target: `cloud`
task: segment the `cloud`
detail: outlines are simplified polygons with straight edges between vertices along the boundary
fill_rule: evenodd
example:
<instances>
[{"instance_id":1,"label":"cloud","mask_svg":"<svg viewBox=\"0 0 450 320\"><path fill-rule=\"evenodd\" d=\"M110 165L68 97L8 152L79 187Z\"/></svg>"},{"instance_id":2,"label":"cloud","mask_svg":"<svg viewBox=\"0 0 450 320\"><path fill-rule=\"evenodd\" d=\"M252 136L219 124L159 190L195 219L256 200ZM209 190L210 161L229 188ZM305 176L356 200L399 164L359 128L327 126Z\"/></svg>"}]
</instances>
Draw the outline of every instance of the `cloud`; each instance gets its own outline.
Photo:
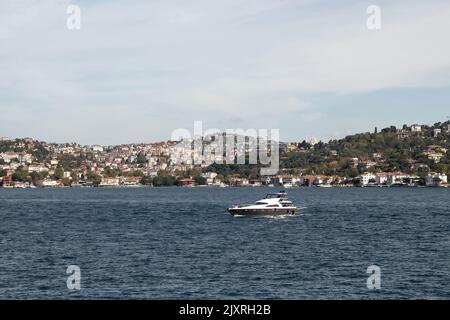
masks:
<instances>
[{"instance_id":1,"label":"cloud","mask_svg":"<svg viewBox=\"0 0 450 320\"><path fill-rule=\"evenodd\" d=\"M450 4L445 1L382 2L382 30L373 32L366 28L366 9L370 2L350 1L338 8L327 1L297 0L238 0L216 1L199 0L109 1L24 0L16 2L1 2L0 7L0 103L1 114L14 107L14 114L31 114L28 121L12 119L8 129L15 135L35 134L50 140L82 140L86 142L142 141L168 138L173 128L190 126L197 119L216 125L232 127L234 119L244 119L238 123L252 127L282 126L282 114L297 114L299 121L316 121L326 116L310 101L310 95L331 94L342 95L396 88L416 88L450 86L450 43L446 40L450 26ZM66 30L66 8L69 3L79 4L82 11L81 31Z\"/></svg>"}]
</instances>

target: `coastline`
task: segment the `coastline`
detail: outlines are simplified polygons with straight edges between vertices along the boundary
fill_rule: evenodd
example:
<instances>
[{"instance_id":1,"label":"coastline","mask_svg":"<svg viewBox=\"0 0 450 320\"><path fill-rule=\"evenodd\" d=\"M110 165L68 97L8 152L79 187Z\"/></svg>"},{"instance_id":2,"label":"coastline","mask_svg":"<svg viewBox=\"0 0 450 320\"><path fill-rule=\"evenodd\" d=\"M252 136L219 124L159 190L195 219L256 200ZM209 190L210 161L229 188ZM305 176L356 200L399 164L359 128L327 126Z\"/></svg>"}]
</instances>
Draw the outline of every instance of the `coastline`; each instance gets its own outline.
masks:
<instances>
[{"instance_id":1,"label":"coastline","mask_svg":"<svg viewBox=\"0 0 450 320\"><path fill-rule=\"evenodd\" d=\"M16 186L0 186L0 190L5 189L9 190L14 189L130 189L153 188L165 188L188 189L192 188L199 189L205 189L240 188L244 189L261 188L273 188L275 189L280 188L285 190L308 189L354 189L352 188L363 189L370 188L368 189L390 188L399 189L397 188L408 189L446 189L450 188L450 185L430 186L393 185L376 185L364 186L346 185L320 186L299 186L286 188L283 186L270 186L266 185L254 186L237 186L233 185L219 186L208 186L204 185L194 186L178 186L174 185L168 186L135 185L130 186L118 185L113 185L109 186Z\"/></svg>"}]
</instances>

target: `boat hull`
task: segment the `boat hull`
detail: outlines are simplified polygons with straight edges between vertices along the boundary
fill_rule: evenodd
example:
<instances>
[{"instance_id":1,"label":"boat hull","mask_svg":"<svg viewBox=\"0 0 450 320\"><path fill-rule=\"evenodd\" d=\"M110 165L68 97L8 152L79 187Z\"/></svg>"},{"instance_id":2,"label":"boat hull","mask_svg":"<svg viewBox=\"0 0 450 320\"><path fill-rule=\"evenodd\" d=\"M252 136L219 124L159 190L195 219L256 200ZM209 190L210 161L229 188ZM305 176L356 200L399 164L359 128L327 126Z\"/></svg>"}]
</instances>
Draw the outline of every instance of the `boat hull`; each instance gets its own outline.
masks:
<instances>
[{"instance_id":1,"label":"boat hull","mask_svg":"<svg viewBox=\"0 0 450 320\"><path fill-rule=\"evenodd\" d=\"M229 208L228 211L231 215L236 216L271 216L290 215L294 215L298 213L298 208L270 208L256 209L234 208Z\"/></svg>"}]
</instances>

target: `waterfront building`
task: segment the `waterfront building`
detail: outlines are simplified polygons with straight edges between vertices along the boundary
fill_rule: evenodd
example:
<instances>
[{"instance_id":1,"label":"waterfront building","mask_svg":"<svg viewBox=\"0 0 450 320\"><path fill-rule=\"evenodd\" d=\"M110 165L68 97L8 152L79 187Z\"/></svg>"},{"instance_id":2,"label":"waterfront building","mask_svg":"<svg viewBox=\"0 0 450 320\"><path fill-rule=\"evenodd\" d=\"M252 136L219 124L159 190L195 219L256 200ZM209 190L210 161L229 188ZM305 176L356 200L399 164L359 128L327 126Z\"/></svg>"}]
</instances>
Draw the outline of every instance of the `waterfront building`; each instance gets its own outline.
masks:
<instances>
[{"instance_id":1,"label":"waterfront building","mask_svg":"<svg viewBox=\"0 0 450 320\"><path fill-rule=\"evenodd\" d=\"M45 179L46 180L42 181L42 186L45 187L56 187L60 186L60 182L55 180Z\"/></svg>"},{"instance_id":2,"label":"waterfront building","mask_svg":"<svg viewBox=\"0 0 450 320\"><path fill-rule=\"evenodd\" d=\"M206 179L207 186L208 185L212 185L216 183L216 179L218 175L217 173L213 172L207 172L202 174L202 177Z\"/></svg>"},{"instance_id":3,"label":"waterfront building","mask_svg":"<svg viewBox=\"0 0 450 320\"><path fill-rule=\"evenodd\" d=\"M105 187L110 186L118 186L120 181L119 182L119 178L115 177L103 177L101 182L99 186Z\"/></svg>"},{"instance_id":4,"label":"waterfront building","mask_svg":"<svg viewBox=\"0 0 450 320\"><path fill-rule=\"evenodd\" d=\"M358 180L360 185L365 186L369 185L371 183L376 183L377 176L375 174L371 173L366 173L361 175L356 179Z\"/></svg>"},{"instance_id":5,"label":"waterfront building","mask_svg":"<svg viewBox=\"0 0 450 320\"><path fill-rule=\"evenodd\" d=\"M448 183L448 179L447 175L440 173L430 173L425 179L426 186L435 187L445 185L449 184Z\"/></svg>"},{"instance_id":6,"label":"waterfront building","mask_svg":"<svg viewBox=\"0 0 450 320\"><path fill-rule=\"evenodd\" d=\"M195 180L191 178L185 178L187 179L182 179L178 182L180 182L180 186L182 187L195 186L196 184Z\"/></svg>"}]
</instances>

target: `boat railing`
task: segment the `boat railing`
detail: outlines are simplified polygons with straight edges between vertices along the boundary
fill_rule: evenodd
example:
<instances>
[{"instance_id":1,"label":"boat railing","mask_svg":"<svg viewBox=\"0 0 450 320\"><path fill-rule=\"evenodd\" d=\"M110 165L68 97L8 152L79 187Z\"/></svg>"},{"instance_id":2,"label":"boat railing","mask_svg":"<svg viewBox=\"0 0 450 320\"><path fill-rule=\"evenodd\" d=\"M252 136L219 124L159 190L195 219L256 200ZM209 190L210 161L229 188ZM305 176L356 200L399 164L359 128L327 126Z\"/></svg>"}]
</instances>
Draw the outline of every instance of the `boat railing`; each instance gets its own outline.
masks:
<instances>
[{"instance_id":1,"label":"boat railing","mask_svg":"<svg viewBox=\"0 0 450 320\"><path fill-rule=\"evenodd\" d=\"M254 204L238 204L240 205L236 205L232 208L241 208L253 205Z\"/></svg>"}]
</instances>

